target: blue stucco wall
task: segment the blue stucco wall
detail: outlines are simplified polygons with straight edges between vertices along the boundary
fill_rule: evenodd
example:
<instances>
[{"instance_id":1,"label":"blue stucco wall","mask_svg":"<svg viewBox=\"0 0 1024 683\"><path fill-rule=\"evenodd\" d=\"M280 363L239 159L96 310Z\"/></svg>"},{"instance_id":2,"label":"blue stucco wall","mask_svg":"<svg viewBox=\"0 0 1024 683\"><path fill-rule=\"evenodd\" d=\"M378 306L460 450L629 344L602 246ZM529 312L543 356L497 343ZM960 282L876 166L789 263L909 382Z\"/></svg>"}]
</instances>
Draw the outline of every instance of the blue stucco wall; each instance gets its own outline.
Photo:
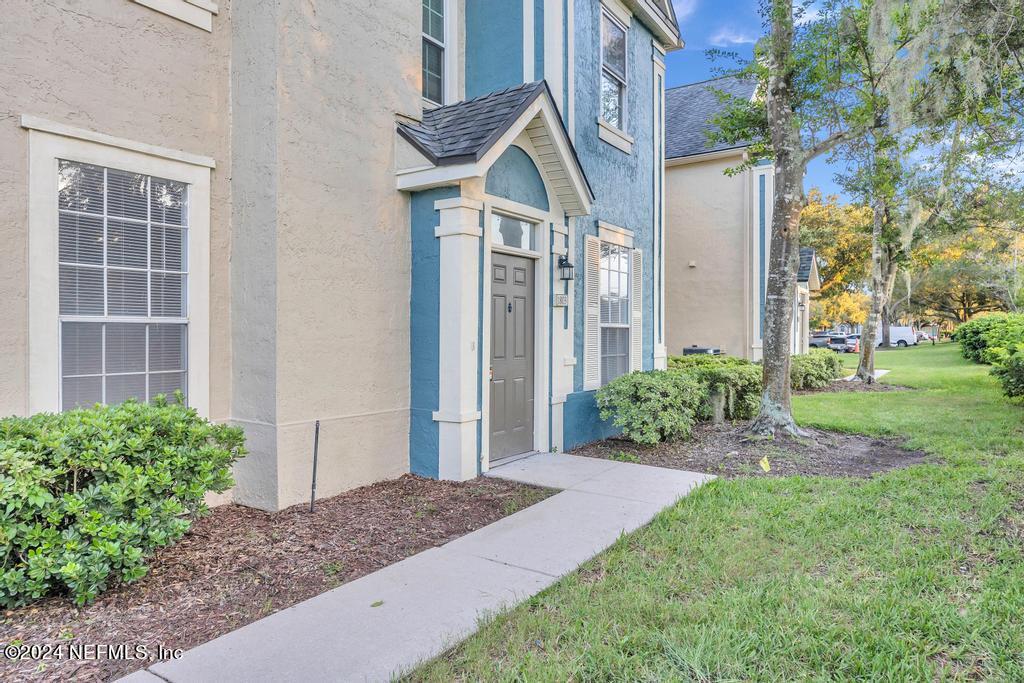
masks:
<instances>
[{"instance_id":1,"label":"blue stucco wall","mask_svg":"<svg viewBox=\"0 0 1024 683\"><path fill-rule=\"evenodd\" d=\"M544 78L544 67L545 63L544 44L544 8L545 0L534 0L534 74L532 80L540 80Z\"/></svg>"},{"instance_id":2,"label":"blue stucco wall","mask_svg":"<svg viewBox=\"0 0 1024 683\"><path fill-rule=\"evenodd\" d=\"M594 391L579 391L567 396L563 409L563 446L565 450L571 450L582 445L617 435L622 431L613 425L609 421L601 421L595 405Z\"/></svg>"},{"instance_id":3,"label":"blue stucco wall","mask_svg":"<svg viewBox=\"0 0 1024 683\"><path fill-rule=\"evenodd\" d=\"M409 436L410 472L421 476L437 478L438 474L438 425L433 419L433 412L438 409L439 383L440 245L433 232L439 223L439 213L434 208L435 201L459 196L460 192L458 187L446 187L414 193L411 198L411 286L410 307L411 355L410 392L410 432Z\"/></svg>"},{"instance_id":4,"label":"blue stucco wall","mask_svg":"<svg viewBox=\"0 0 1024 683\"><path fill-rule=\"evenodd\" d=\"M547 194L542 176L528 154L519 147L512 145L502 154L487 173L485 191L489 194L511 200L547 211L549 207Z\"/></svg>"},{"instance_id":5,"label":"blue stucco wall","mask_svg":"<svg viewBox=\"0 0 1024 683\"><path fill-rule=\"evenodd\" d=\"M595 193L592 215L574 219L575 242L574 263L583 264L584 235L598 233L596 222L600 220L632 230L635 236L635 246L643 251L643 369L652 369L654 365L655 324L653 288L655 263L655 159L653 147L653 91L654 85L652 33L635 18L628 29L627 62L628 73L626 131L634 140L632 153L628 155L598 138L600 64L600 2L577 2L575 22L575 63L567 66L575 70L575 147ZM574 393L567 398L564 439L566 448L605 437L615 430L599 420L592 392L583 392L583 296L575 298L575 341L577 362L574 372ZM583 282L577 281L576 290L581 293Z\"/></svg>"},{"instance_id":6,"label":"blue stucco wall","mask_svg":"<svg viewBox=\"0 0 1024 683\"><path fill-rule=\"evenodd\" d=\"M522 1L500 0L466 0L465 7L466 36L465 69L466 97L472 98L519 84L524 81L523 6Z\"/></svg>"}]
</instances>

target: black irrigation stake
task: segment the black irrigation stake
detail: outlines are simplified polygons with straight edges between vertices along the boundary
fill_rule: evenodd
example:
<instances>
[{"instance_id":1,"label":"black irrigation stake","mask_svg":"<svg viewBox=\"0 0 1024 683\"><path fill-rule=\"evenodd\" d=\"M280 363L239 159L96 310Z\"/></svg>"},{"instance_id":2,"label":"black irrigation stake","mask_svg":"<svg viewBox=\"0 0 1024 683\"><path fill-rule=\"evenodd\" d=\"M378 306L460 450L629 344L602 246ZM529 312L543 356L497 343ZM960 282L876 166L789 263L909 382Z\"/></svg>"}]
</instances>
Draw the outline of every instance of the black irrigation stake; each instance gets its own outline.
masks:
<instances>
[{"instance_id":1,"label":"black irrigation stake","mask_svg":"<svg viewBox=\"0 0 1024 683\"><path fill-rule=\"evenodd\" d=\"M313 455L312 482L310 505L310 513L314 512L315 504L318 455L318 448L320 429L320 421L316 419L315 426L314 444Z\"/></svg>"}]
</instances>

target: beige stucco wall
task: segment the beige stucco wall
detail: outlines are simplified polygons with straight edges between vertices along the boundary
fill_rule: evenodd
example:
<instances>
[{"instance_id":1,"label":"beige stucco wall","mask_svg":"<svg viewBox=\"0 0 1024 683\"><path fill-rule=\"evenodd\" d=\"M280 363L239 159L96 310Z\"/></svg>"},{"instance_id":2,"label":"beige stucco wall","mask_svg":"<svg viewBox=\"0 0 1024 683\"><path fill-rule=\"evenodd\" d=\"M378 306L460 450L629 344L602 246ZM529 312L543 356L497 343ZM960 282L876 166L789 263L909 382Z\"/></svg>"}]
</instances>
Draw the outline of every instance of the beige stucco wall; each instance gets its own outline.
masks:
<instances>
[{"instance_id":1,"label":"beige stucco wall","mask_svg":"<svg viewBox=\"0 0 1024 683\"><path fill-rule=\"evenodd\" d=\"M257 62L268 76L256 81L235 79L235 111L250 110L245 120L235 118L236 166L247 156L234 190L248 202L235 208L239 230L252 231L252 242L236 249L236 390L258 397L275 396L274 401L236 397L233 418L247 430L253 454L239 465L236 500L266 508L282 508L309 498L314 422L321 419L318 494L322 496L408 472L410 246L408 198L395 189L395 115L419 116L420 7L400 0L372 3L314 3L278 0L238 11L234 33L235 57Z\"/></svg>"},{"instance_id":2,"label":"beige stucco wall","mask_svg":"<svg viewBox=\"0 0 1024 683\"><path fill-rule=\"evenodd\" d=\"M751 358L751 277L750 178L747 172L731 177L724 175L725 169L738 165L742 158L738 156L674 166L671 159L666 169L666 334L668 355L680 354L683 348L691 345L720 347L730 355Z\"/></svg>"},{"instance_id":3,"label":"beige stucco wall","mask_svg":"<svg viewBox=\"0 0 1024 683\"><path fill-rule=\"evenodd\" d=\"M217 165L211 176L210 409L212 418L227 418L230 404L229 293L228 276L230 177L228 122L229 2L220 0L212 34L127 0L59 0L44 3L33 0L4 1L0 26L0 181L0 241L6 254L0 273L0 365L0 416L27 412L28 162L28 132L19 126L20 115L28 114L110 135L215 158Z\"/></svg>"},{"instance_id":4,"label":"beige stucco wall","mask_svg":"<svg viewBox=\"0 0 1024 683\"><path fill-rule=\"evenodd\" d=\"M19 115L30 114L101 133L215 158L211 195L211 269L210 416L244 426L251 454L237 465L235 500L273 510L308 498L314 421L321 419L319 496L408 472L409 308L410 259L408 198L395 189L395 117L420 115L420 7L402 0L369 3L266 0L232 7L222 0L210 33L128 0L60 0L46 4L20 0L5 4L0 46L0 240L9 256L0 273L0 345L0 414L23 413L27 410L27 235L28 133L19 126Z\"/></svg>"}]
</instances>

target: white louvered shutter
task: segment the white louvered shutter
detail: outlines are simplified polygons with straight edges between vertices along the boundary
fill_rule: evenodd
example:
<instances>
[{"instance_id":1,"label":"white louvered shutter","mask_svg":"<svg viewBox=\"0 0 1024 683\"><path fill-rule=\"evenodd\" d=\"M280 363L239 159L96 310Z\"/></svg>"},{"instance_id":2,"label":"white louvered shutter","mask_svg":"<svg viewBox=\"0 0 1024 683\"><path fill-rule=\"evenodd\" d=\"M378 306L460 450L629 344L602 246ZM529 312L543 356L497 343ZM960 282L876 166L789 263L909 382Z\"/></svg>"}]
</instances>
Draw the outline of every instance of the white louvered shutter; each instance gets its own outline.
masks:
<instances>
[{"instance_id":1,"label":"white louvered shutter","mask_svg":"<svg viewBox=\"0 0 1024 683\"><path fill-rule=\"evenodd\" d=\"M584 390L599 389L601 380L600 355L600 240L593 236L585 236L584 271Z\"/></svg>"},{"instance_id":2,"label":"white louvered shutter","mask_svg":"<svg viewBox=\"0 0 1024 683\"><path fill-rule=\"evenodd\" d=\"M629 362L630 372L642 370L642 318L643 288L642 251L635 248L631 253L630 286L631 317L630 324L630 343Z\"/></svg>"}]
</instances>

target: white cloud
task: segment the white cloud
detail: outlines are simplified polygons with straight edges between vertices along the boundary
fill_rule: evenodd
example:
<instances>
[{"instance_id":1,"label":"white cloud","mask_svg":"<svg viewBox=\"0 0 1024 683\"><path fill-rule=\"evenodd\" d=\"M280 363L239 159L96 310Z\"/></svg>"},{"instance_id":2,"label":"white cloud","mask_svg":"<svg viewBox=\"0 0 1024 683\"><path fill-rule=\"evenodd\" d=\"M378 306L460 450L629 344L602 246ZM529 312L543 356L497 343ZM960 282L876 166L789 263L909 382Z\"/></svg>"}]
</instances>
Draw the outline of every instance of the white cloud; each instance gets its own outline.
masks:
<instances>
[{"instance_id":1,"label":"white cloud","mask_svg":"<svg viewBox=\"0 0 1024 683\"><path fill-rule=\"evenodd\" d=\"M716 47L727 47L746 44L752 44L756 42L756 37L752 34L735 29L729 26L723 26L716 31L709 39L709 43Z\"/></svg>"},{"instance_id":2,"label":"white cloud","mask_svg":"<svg viewBox=\"0 0 1024 683\"><path fill-rule=\"evenodd\" d=\"M678 20L682 20L695 12L698 4L698 0L673 0L673 6Z\"/></svg>"},{"instance_id":3,"label":"white cloud","mask_svg":"<svg viewBox=\"0 0 1024 683\"><path fill-rule=\"evenodd\" d=\"M811 23L821 18L821 11L812 7L807 9L801 17L797 20L797 25L803 25Z\"/></svg>"}]
</instances>

